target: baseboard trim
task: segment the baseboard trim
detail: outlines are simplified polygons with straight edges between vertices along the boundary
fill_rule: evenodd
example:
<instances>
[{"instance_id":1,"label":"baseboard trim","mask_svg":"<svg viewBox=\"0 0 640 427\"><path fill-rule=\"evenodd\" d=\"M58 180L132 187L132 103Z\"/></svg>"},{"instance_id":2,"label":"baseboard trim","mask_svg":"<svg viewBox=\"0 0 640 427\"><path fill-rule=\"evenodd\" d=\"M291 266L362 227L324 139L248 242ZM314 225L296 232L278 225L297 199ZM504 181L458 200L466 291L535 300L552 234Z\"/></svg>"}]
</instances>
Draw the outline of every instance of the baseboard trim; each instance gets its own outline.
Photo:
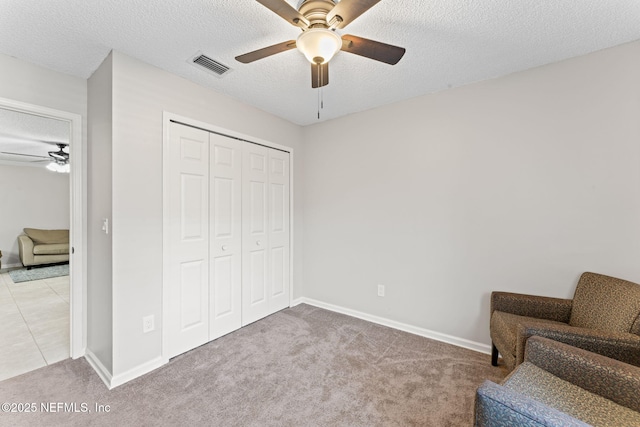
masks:
<instances>
[{"instance_id":1,"label":"baseboard trim","mask_svg":"<svg viewBox=\"0 0 640 427\"><path fill-rule=\"evenodd\" d=\"M164 359L160 356L135 367L121 374L112 377L111 381L111 385L110 390L116 387L134 379L150 372L162 366L166 363Z\"/></svg>"},{"instance_id":2,"label":"baseboard trim","mask_svg":"<svg viewBox=\"0 0 640 427\"><path fill-rule=\"evenodd\" d=\"M111 389L112 376L108 369L107 369L92 351L88 349L86 349L84 356L87 361L104 383L108 389Z\"/></svg>"},{"instance_id":3,"label":"baseboard trim","mask_svg":"<svg viewBox=\"0 0 640 427\"><path fill-rule=\"evenodd\" d=\"M158 357L150 361L129 370L119 375L113 376L97 357L95 354L88 349L86 349L84 357L96 372L105 384L109 390L150 372L165 364L166 363L162 357Z\"/></svg>"},{"instance_id":4,"label":"baseboard trim","mask_svg":"<svg viewBox=\"0 0 640 427\"><path fill-rule=\"evenodd\" d=\"M292 300L292 307L303 303L335 312L347 315L406 332L469 349L478 352L486 354L491 354L491 347L488 345L457 337L408 324L377 316L351 309L327 303L309 298L304 297Z\"/></svg>"}]
</instances>

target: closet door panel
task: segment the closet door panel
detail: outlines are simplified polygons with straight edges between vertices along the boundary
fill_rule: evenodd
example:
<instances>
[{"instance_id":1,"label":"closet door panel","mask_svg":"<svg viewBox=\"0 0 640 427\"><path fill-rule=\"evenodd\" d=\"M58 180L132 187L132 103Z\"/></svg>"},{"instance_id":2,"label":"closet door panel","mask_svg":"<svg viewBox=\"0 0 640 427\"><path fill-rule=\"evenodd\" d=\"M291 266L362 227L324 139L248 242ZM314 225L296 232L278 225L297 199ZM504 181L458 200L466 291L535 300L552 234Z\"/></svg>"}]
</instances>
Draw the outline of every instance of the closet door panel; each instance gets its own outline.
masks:
<instances>
[{"instance_id":1,"label":"closet door panel","mask_svg":"<svg viewBox=\"0 0 640 427\"><path fill-rule=\"evenodd\" d=\"M242 324L245 325L264 317L269 314L269 302L268 298L270 290L269 275L269 241L268 170L269 152L267 148L253 144L245 143L243 149L243 245L242 269L243 273L242 288Z\"/></svg>"},{"instance_id":2,"label":"closet door panel","mask_svg":"<svg viewBox=\"0 0 640 427\"><path fill-rule=\"evenodd\" d=\"M289 173L289 154L275 149L269 149L269 205L270 209L269 222L269 247L271 267L270 272L270 286L269 304L271 313L289 307L290 271L289 255L290 245L290 213L289 194L290 188Z\"/></svg>"},{"instance_id":3,"label":"closet door panel","mask_svg":"<svg viewBox=\"0 0 640 427\"><path fill-rule=\"evenodd\" d=\"M242 309L241 299L242 229L242 142L212 133L210 137L211 167L211 191L210 204L211 243L210 252L211 262L209 303L210 307L210 339L217 338L241 327Z\"/></svg>"},{"instance_id":4,"label":"closet door panel","mask_svg":"<svg viewBox=\"0 0 640 427\"><path fill-rule=\"evenodd\" d=\"M168 316L169 358L208 342L209 317L208 296L209 277L208 256L209 234L209 180L208 176L209 160L209 137L207 132L171 123L168 153L170 160L167 180L170 211L170 219L168 229L170 244L168 290L171 303Z\"/></svg>"}]
</instances>

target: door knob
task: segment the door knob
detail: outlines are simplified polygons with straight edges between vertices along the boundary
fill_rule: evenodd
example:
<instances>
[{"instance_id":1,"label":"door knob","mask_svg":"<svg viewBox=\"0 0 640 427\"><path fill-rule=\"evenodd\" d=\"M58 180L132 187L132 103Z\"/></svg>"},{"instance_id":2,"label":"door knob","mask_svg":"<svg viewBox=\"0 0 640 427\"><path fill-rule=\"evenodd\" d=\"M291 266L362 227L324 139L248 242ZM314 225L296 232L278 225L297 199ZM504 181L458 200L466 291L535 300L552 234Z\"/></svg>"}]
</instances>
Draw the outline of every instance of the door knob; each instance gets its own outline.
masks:
<instances>
[{"instance_id":1,"label":"door knob","mask_svg":"<svg viewBox=\"0 0 640 427\"><path fill-rule=\"evenodd\" d=\"M228 247L227 245L223 245L221 249L224 251L225 251L229 248Z\"/></svg>"},{"instance_id":2,"label":"door knob","mask_svg":"<svg viewBox=\"0 0 640 427\"><path fill-rule=\"evenodd\" d=\"M259 241L256 241L256 245L259 246L261 246L261 241L257 240Z\"/></svg>"}]
</instances>

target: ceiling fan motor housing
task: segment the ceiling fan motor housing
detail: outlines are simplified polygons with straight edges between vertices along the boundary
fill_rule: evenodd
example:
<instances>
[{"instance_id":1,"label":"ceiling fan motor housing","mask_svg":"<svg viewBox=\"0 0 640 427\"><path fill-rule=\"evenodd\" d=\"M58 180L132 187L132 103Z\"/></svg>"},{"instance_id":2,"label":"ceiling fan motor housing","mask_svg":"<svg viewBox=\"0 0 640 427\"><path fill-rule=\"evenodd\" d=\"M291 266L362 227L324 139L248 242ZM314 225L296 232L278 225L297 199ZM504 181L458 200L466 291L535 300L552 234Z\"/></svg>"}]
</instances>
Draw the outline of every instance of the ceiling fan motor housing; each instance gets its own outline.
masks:
<instances>
[{"instance_id":1,"label":"ceiling fan motor housing","mask_svg":"<svg viewBox=\"0 0 640 427\"><path fill-rule=\"evenodd\" d=\"M299 7L299 12L310 22L309 28L329 28L329 25L326 20L327 14L335 7L335 3L331 0L304 0Z\"/></svg>"}]
</instances>

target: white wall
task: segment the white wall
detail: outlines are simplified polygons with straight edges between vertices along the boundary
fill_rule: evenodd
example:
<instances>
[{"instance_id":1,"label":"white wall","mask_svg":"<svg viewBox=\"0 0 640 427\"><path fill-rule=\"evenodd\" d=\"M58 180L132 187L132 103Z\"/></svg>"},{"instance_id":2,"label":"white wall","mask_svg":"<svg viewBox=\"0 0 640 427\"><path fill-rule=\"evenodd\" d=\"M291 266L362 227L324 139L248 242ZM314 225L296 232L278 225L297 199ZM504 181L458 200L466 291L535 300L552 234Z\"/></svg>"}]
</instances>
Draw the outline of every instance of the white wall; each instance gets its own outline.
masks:
<instances>
[{"instance_id":1,"label":"white wall","mask_svg":"<svg viewBox=\"0 0 640 427\"><path fill-rule=\"evenodd\" d=\"M301 156L301 129L297 126L213 91L114 51L113 56L113 172L112 190L113 210L112 214L113 264L113 375L122 377L158 359L161 353L162 285L162 231L162 161L163 133L162 112L166 111L222 127L234 131L294 148L294 156ZM155 315L156 331L146 334L142 334L142 318L148 315ZM294 281L301 276L300 270L301 260L294 267ZM301 176L301 164L296 157L295 179ZM294 232L301 237L301 221L297 221ZM297 193L296 211L301 208L301 194Z\"/></svg>"},{"instance_id":2,"label":"white wall","mask_svg":"<svg viewBox=\"0 0 640 427\"><path fill-rule=\"evenodd\" d=\"M2 191L2 212L0 224L0 250L2 250L2 267L21 266L17 238L23 232L23 228L62 229L69 229L70 219L70 198L69 175L52 172L43 167L23 166L15 166L0 164L0 180Z\"/></svg>"},{"instance_id":3,"label":"white wall","mask_svg":"<svg viewBox=\"0 0 640 427\"><path fill-rule=\"evenodd\" d=\"M304 196L305 227L303 277L305 297L489 345L489 295L493 289L571 298L580 272L594 271L640 282L640 57L640 41L501 78L414 99L304 128ZM376 297L376 284L386 284L386 298Z\"/></svg>"},{"instance_id":4,"label":"white wall","mask_svg":"<svg viewBox=\"0 0 640 427\"><path fill-rule=\"evenodd\" d=\"M113 305L112 272L113 259L112 252L112 234L105 234L102 230L103 218L111 221L112 213L112 80L112 58L110 54L89 79L88 86L87 195L87 276L88 280L87 297L87 347L90 352L89 358L96 357L109 375L112 371L113 361Z\"/></svg>"}]
</instances>

